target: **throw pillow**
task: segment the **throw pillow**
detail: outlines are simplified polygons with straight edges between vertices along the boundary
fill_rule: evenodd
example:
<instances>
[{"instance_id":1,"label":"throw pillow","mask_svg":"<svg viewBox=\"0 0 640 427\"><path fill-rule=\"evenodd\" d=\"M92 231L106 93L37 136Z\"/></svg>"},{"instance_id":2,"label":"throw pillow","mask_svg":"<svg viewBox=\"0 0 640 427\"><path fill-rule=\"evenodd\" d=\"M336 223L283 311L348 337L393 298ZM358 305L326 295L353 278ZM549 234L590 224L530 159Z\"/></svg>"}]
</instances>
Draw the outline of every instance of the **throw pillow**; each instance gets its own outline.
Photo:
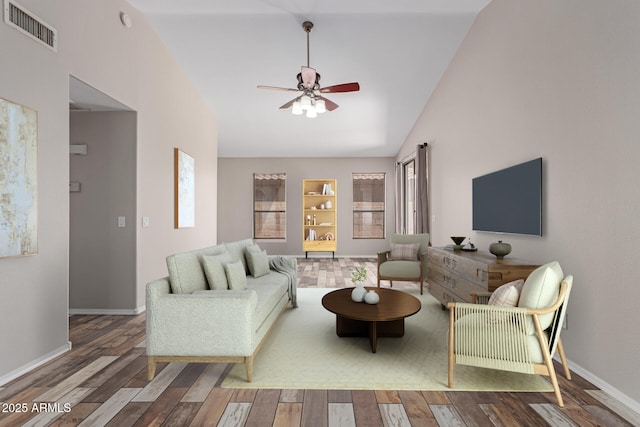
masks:
<instances>
[{"instance_id":1,"label":"throw pillow","mask_svg":"<svg viewBox=\"0 0 640 427\"><path fill-rule=\"evenodd\" d=\"M226 273L224 269L224 264L233 261L229 253L226 252L218 255L202 255L202 266L210 289L215 290L225 290L229 288Z\"/></svg>"},{"instance_id":2,"label":"throw pillow","mask_svg":"<svg viewBox=\"0 0 640 427\"><path fill-rule=\"evenodd\" d=\"M226 263L224 264L224 268L226 275L229 287L229 289L234 290L241 290L247 288L247 280L246 275L243 264L238 259L238 261Z\"/></svg>"},{"instance_id":3,"label":"throw pillow","mask_svg":"<svg viewBox=\"0 0 640 427\"><path fill-rule=\"evenodd\" d=\"M524 283L524 279L520 279L502 285L495 290L491 295L488 302L488 305L505 306L510 306L514 307L517 306L521 290Z\"/></svg>"},{"instance_id":4,"label":"throw pillow","mask_svg":"<svg viewBox=\"0 0 640 427\"><path fill-rule=\"evenodd\" d=\"M420 243L409 243L405 244L395 243L391 243L390 246L391 247L390 258L392 260L402 260L417 261L418 248L420 247Z\"/></svg>"},{"instance_id":5,"label":"throw pillow","mask_svg":"<svg viewBox=\"0 0 640 427\"><path fill-rule=\"evenodd\" d=\"M532 272L527 278L523 287L518 305L519 307L523 307L536 309L549 307L555 302L558 296L561 282L564 276L561 268L558 262L554 261L541 266ZM538 316L543 330L545 330L551 325L555 312L549 314ZM535 330L532 319L527 319L527 334L535 334Z\"/></svg>"},{"instance_id":6,"label":"throw pillow","mask_svg":"<svg viewBox=\"0 0 640 427\"><path fill-rule=\"evenodd\" d=\"M249 270L252 276L256 278L263 276L269 273L269 260L266 251L261 250L259 246L255 245L246 248L245 254Z\"/></svg>"}]
</instances>

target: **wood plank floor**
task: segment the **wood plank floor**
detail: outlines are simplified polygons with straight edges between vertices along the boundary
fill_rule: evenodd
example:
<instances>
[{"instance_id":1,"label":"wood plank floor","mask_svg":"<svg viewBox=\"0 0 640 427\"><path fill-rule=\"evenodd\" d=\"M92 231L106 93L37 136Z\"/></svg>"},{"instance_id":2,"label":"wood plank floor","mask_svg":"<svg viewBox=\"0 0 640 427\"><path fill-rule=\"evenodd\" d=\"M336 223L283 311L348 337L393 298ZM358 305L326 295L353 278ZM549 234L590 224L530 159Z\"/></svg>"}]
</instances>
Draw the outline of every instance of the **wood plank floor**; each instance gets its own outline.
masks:
<instances>
[{"instance_id":1,"label":"wood plank floor","mask_svg":"<svg viewBox=\"0 0 640 427\"><path fill-rule=\"evenodd\" d=\"M433 392L425 391L363 390L243 390L223 389L218 386L232 365L222 364L159 364L156 378L150 382L146 380L145 335L145 314L135 316L71 316L70 321L70 337L74 349L0 388L0 426L195 426L535 426L625 426L640 425L640 417L574 373L572 382L558 375L566 407L559 408L552 393ZM350 287L350 269L363 265L367 268L369 285L376 283L376 268L374 259L299 259L299 287ZM418 287L415 283L398 283L393 288Z\"/></svg>"}]
</instances>

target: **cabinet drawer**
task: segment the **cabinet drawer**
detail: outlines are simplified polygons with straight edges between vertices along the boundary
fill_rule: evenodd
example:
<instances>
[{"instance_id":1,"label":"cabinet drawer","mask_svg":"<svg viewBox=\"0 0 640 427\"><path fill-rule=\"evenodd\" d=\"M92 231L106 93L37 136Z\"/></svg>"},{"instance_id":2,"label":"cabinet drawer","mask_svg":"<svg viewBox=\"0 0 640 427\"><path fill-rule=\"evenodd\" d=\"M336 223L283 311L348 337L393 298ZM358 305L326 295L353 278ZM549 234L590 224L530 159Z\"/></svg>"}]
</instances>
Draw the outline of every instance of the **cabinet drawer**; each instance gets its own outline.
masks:
<instances>
[{"instance_id":1,"label":"cabinet drawer","mask_svg":"<svg viewBox=\"0 0 640 427\"><path fill-rule=\"evenodd\" d=\"M467 280L466 278L438 265L429 265L428 275L430 283L433 281L450 292L459 296L462 301L470 302L471 300L470 294L473 292L479 292L486 291L486 287L480 286L475 282Z\"/></svg>"},{"instance_id":2,"label":"cabinet drawer","mask_svg":"<svg viewBox=\"0 0 640 427\"><path fill-rule=\"evenodd\" d=\"M428 256L433 257L433 263L441 266L450 271L454 271L456 274L485 288L489 282L489 273L486 264L462 257L461 257L454 252L449 253L445 252L430 252Z\"/></svg>"},{"instance_id":3,"label":"cabinet drawer","mask_svg":"<svg viewBox=\"0 0 640 427\"><path fill-rule=\"evenodd\" d=\"M337 246L335 240L316 240L312 241L303 241L303 251L335 251Z\"/></svg>"},{"instance_id":4,"label":"cabinet drawer","mask_svg":"<svg viewBox=\"0 0 640 427\"><path fill-rule=\"evenodd\" d=\"M461 301L459 297L452 293L447 290L436 283L432 282L429 282L429 290L430 294L434 296L442 305L446 307L448 302L452 302Z\"/></svg>"}]
</instances>

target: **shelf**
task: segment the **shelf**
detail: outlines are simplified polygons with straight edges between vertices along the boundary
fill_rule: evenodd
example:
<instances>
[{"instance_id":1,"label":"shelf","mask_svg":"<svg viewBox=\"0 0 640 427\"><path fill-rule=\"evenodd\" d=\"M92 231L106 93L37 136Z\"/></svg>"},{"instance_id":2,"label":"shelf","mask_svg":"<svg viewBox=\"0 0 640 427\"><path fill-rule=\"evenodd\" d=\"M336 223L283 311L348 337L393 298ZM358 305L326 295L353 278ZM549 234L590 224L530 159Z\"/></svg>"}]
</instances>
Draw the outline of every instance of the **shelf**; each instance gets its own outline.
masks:
<instances>
[{"instance_id":1,"label":"shelf","mask_svg":"<svg viewBox=\"0 0 640 427\"><path fill-rule=\"evenodd\" d=\"M335 179L305 179L302 186L303 200L303 213L302 218L303 230L303 251L308 252L324 251L335 252L337 247L336 239L337 235L337 190L336 186L337 182ZM317 240L306 240L312 229L315 233ZM317 220L315 225L311 224L307 225L307 217L313 217ZM323 188L330 187L333 194L322 194ZM334 240L319 240L326 235L330 235ZM331 208L321 210L320 205L330 204Z\"/></svg>"}]
</instances>

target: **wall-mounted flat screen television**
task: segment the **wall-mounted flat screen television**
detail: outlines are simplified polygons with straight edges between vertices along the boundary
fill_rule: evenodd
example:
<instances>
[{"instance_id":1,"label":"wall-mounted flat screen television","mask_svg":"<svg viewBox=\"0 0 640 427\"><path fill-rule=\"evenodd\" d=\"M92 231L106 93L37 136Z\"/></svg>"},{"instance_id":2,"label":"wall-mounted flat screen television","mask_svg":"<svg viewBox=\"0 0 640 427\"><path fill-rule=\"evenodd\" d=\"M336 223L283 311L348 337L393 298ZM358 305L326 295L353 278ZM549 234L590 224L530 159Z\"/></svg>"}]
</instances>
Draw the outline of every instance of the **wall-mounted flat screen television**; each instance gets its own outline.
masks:
<instances>
[{"instance_id":1,"label":"wall-mounted flat screen television","mask_svg":"<svg viewBox=\"0 0 640 427\"><path fill-rule=\"evenodd\" d=\"M472 179L472 188L473 230L478 231L542 236L542 157Z\"/></svg>"}]
</instances>

